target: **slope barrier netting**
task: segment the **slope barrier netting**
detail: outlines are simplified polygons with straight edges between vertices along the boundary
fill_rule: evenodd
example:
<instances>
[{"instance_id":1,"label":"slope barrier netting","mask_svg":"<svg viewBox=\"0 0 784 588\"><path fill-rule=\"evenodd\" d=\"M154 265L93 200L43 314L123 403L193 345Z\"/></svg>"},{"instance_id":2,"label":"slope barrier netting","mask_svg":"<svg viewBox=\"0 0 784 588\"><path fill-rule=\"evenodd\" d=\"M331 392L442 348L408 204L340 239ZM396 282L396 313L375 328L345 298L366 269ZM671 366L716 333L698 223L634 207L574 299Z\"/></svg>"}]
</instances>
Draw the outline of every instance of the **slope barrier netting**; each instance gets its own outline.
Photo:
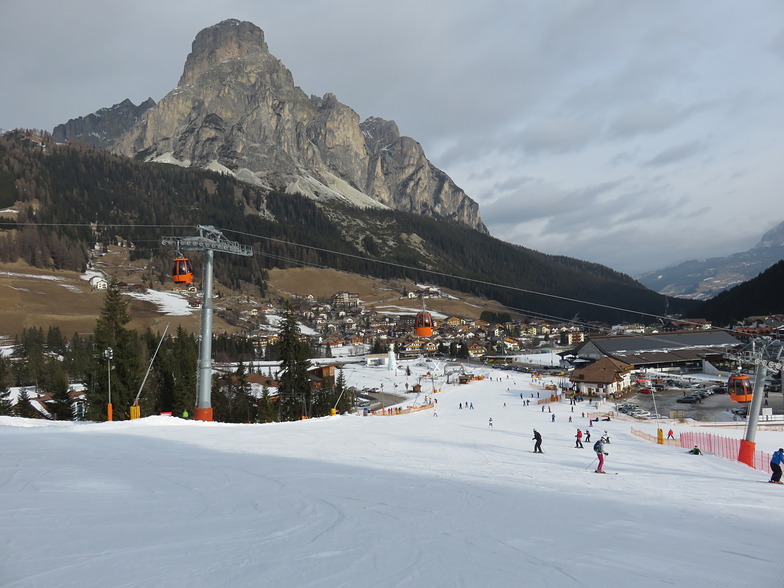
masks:
<instances>
[{"instance_id":1,"label":"slope barrier netting","mask_svg":"<svg viewBox=\"0 0 784 588\"><path fill-rule=\"evenodd\" d=\"M681 432L678 441L681 448L690 449L696 446L704 453L708 453L737 462L739 456L741 441L737 439L724 437L705 432ZM771 455L757 449L754 453L754 468L771 474L770 462ZM632 434L652 442L656 442L656 436L632 429Z\"/></svg>"}]
</instances>

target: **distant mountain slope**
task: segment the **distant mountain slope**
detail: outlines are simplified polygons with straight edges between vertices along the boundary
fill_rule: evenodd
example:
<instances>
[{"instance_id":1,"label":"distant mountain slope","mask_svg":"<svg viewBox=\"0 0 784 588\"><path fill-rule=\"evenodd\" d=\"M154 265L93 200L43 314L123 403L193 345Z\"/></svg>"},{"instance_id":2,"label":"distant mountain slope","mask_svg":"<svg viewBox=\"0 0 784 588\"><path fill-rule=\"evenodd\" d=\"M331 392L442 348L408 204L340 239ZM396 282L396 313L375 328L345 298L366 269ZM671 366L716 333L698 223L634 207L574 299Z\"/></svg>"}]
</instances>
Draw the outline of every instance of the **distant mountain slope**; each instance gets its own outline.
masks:
<instances>
[{"instance_id":1,"label":"distant mountain slope","mask_svg":"<svg viewBox=\"0 0 784 588\"><path fill-rule=\"evenodd\" d=\"M494 299L525 314L604 321L645 320L643 316L614 309L633 309L643 313L662 314L665 308L664 297L643 287L628 276L596 264L565 257L548 255L495 239L482 232L458 224L395 210L367 209L336 203L324 207L305 197L264 190L217 172L136 161L81 144L60 146L48 139L15 132L0 136L0 203L17 209L18 231L8 231L0 243L0 259L21 259L39 267L81 268L84 261L75 255L65 256L75 244L85 251L89 243L126 241L134 244L133 258L149 259L159 270L149 274L146 281L166 280L171 251L160 248L161 235L186 234L197 224L211 224L254 247L254 257L224 256L216 267L216 277L230 288L264 287L266 270L273 267L322 266L380 278L405 278L437 284L457 291ZM688 301L670 302L670 309L676 313L694 305ZM43 256L41 243L48 243Z\"/></svg>"},{"instance_id":2,"label":"distant mountain slope","mask_svg":"<svg viewBox=\"0 0 784 588\"><path fill-rule=\"evenodd\" d=\"M716 324L727 325L734 321L751 316L759 316L784 313L784 259L751 280L720 293L712 299L707 301L691 312L692 317L698 317L707 318Z\"/></svg>"},{"instance_id":3,"label":"distant mountain slope","mask_svg":"<svg viewBox=\"0 0 784 588\"><path fill-rule=\"evenodd\" d=\"M752 249L729 256L687 261L661 270L650 272L637 276L637 280L648 288L669 296L706 300L727 289L751 279L784 258L784 221L778 226L764 234L759 243Z\"/></svg>"}]
</instances>

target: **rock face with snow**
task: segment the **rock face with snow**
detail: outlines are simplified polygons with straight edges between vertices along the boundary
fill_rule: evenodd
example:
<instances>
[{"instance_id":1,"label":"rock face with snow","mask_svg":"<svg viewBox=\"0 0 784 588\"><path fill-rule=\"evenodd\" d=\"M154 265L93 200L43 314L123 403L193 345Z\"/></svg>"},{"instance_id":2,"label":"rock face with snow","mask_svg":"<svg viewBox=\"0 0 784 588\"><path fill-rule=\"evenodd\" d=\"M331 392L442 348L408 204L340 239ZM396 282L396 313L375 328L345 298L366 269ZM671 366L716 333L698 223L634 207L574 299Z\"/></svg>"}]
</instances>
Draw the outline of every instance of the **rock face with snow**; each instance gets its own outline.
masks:
<instances>
[{"instance_id":1,"label":"rock face with snow","mask_svg":"<svg viewBox=\"0 0 784 588\"><path fill-rule=\"evenodd\" d=\"M178 86L153 107L149 108L137 123L115 141L113 151L130 157L229 171L241 179L265 187L302 193L318 200L340 199L362 206L387 207L457 222L487 233L477 206L445 173L430 164L418 142L401 136L394 122L371 118L360 124L359 116L330 93L322 97L308 96L296 85L289 70L268 51L263 31L252 23L228 20L201 31L194 41Z\"/></svg>"},{"instance_id":2,"label":"rock face with snow","mask_svg":"<svg viewBox=\"0 0 784 588\"><path fill-rule=\"evenodd\" d=\"M127 99L109 108L104 108L92 114L74 119L55 127L52 134L55 141L63 142L73 140L78 140L102 148L107 148L113 145L117 137L129 130L140 118L143 113L155 105L153 98L149 98L137 106Z\"/></svg>"}]
</instances>

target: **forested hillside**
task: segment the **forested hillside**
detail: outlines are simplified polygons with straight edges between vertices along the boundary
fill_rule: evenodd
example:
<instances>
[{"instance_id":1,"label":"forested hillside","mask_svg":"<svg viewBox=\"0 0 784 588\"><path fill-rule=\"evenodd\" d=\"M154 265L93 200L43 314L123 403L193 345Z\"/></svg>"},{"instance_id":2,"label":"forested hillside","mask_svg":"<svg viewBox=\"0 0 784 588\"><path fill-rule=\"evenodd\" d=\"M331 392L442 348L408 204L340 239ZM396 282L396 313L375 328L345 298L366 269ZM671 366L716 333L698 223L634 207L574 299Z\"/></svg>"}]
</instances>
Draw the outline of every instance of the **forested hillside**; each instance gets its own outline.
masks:
<instances>
[{"instance_id":1,"label":"forested hillside","mask_svg":"<svg viewBox=\"0 0 784 588\"><path fill-rule=\"evenodd\" d=\"M381 278L409 278L492 298L520 311L570 318L578 314L582 320L647 320L645 316L614 309L632 309L642 313L663 314L666 300L628 277L603 266L569 258L547 255L498 240L471 229L442 221L397 211L362 210L345 206L322 206L305 197L264 191L224 174L130 160L84 145L59 145L49 137L14 131L0 137L0 207L18 210L15 219L3 223L4 239L0 240L0 261L22 259L36 266L81 270L86 262L86 249L96 243L124 239L134 244L134 256L151 259L160 268L159 279L165 281L171 252L159 246L162 235L193 235L196 224L213 225L226 233L227 237L254 246L254 257L224 256L216 267L216 278L232 288L251 287L264 290L265 269L313 264ZM669 301L670 313L694 306L689 301Z\"/></svg>"}]
</instances>

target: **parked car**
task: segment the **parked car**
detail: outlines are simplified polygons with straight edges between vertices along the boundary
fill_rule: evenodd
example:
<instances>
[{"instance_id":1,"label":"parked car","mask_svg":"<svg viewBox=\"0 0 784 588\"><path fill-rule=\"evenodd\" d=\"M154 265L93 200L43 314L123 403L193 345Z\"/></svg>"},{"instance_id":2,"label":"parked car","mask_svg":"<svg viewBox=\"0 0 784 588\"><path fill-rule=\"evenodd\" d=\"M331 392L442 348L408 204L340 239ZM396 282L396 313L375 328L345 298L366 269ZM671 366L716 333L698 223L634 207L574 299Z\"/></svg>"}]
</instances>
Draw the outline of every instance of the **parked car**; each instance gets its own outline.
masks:
<instances>
[{"instance_id":1,"label":"parked car","mask_svg":"<svg viewBox=\"0 0 784 588\"><path fill-rule=\"evenodd\" d=\"M652 394L652 389L650 388L642 388L637 391L641 394Z\"/></svg>"},{"instance_id":2,"label":"parked car","mask_svg":"<svg viewBox=\"0 0 784 588\"><path fill-rule=\"evenodd\" d=\"M679 398L675 401L678 403L689 403L689 404L701 402L701 399L697 397L691 396L685 396L681 398Z\"/></svg>"}]
</instances>

